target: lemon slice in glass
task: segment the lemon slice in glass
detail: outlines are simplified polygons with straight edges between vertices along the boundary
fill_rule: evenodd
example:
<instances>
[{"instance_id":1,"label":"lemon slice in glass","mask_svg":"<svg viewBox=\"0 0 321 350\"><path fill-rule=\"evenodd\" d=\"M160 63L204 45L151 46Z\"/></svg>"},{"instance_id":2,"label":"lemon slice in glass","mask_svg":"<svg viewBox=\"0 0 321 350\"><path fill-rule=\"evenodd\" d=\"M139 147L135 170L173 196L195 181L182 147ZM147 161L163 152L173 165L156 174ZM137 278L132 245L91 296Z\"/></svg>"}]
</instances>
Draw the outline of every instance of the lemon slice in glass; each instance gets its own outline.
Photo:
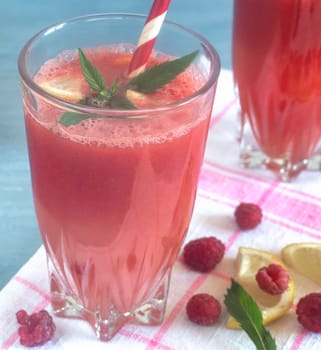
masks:
<instances>
[{"instance_id":1,"label":"lemon slice in glass","mask_svg":"<svg viewBox=\"0 0 321 350\"><path fill-rule=\"evenodd\" d=\"M315 282L321 285L321 243L313 242L307 242L305 243L296 243L290 244L284 247L281 252L283 261L287 265L303 275L309 278Z\"/></svg>"},{"instance_id":2,"label":"lemon slice in glass","mask_svg":"<svg viewBox=\"0 0 321 350\"><path fill-rule=\"evenodd\" d=\"M83 92L83 88L85 81L83 76L75 76L61 75L63 76L58 76L48 80L38 83L39 86L48 93L65 101L72 102L77 102L85 96Z\"/></svg>"},{"instance_id":3,"label":"lemon slice in glass","mask_svg":"<svg viewBox=\"0 0 321 350\"><path fill-rule=\"evenodd\" d=\"M262 313L263 320L263 324L267 324L283 316L290 309L293 304L295 293L295 289L293 280L290 275L288 287L281 295L272 295L265 292L259 287L255 277L258 270L262 267L270 265L272 263L279 264L288 272L286 267L279 257L268 251L245 247L240 247L238 253L236 261L237 267L237 274L236 279L242 286L252 297L256 302ZM230 316L226 325L229 328L240 328L239 323L234 318Z\"/></svg>"},{"instance_id":4,"label":"lemon slice in glass","mask_svg":"<svg viewBox=\"0 0 321 350\"><path fill-rule=\"evenodd\" d=\"M129 89L127 89L125 94L126 98L130 100L137 108L151 108L164 105L169 104L171 101L159 95L155 99L155 95L151 94L146 94Z\"/></svg>"},{"instance_id":5,"label":"lemon slice in glass","mask_svg":"<svg viewBox=\"0 0 321 350\"><path fill-rule=\"evenodd\" d=\"M127 89L125 94L126 98L132 102L136 107L141 108L146 106L152 102L152 100L145 94L135 91L136 90Z\"/></svg>"}]
</instances>

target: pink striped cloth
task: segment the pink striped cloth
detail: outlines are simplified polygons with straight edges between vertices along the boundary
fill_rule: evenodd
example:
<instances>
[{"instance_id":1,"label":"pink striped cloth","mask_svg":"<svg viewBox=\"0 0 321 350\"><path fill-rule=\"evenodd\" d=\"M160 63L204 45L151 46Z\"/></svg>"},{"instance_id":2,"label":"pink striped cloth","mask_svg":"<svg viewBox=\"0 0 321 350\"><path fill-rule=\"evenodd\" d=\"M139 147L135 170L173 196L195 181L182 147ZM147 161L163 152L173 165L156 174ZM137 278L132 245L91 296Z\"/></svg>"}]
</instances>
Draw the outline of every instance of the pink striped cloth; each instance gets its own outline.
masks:
<instances>
[{"instance_id":1,"label":"pink striped cloth","mask_svg":"<svg viewBox=\"0 0 321 350\"><path fill-rule=\"evenodd\" d=\"M226 244L226 257L213 272L205 274L194 272L185 267L179 258L174 268L165 322L160 327L150 327L127 325L107 344L97 341L89 326L83 321L55 318L57 329L54 339L42 347L42 349L92 349L186 350L241 349L247 350L255 348L244 332L224 328L228 317L223 301L230 279L235 273L234 261L239 246L248 246L269 250L277 254L287 243L306 241L321 241L321 172L305 172L292 184L279 183L270 172L245 170L240 167L238 159L237 128L232 78L231 72L222 70L209 135L204 165L202 170L195 210L187 240L213 234ZM50 310L44 249L40 249L20 270L0 293L0 349L21 349L16 331L15 312L17 308L25 308L30 312L45 308ZM294 307L288 314L268 326L276 340L278 349L299 350L321 349L321 336L307 332L297 323ZM185 306L189 298L197 292L212 293L222 304L222 314L216 326L204 327L194 324L187 319L185 312ZM237 228L233 218L234 207L241 201L258 202L264 210L264 220L256 229L241 233ZM302 296L313 291L320 291L321 287L306 279L295 275L295 280L297 292L296 301Z\"/></svg>"}]
</instances>

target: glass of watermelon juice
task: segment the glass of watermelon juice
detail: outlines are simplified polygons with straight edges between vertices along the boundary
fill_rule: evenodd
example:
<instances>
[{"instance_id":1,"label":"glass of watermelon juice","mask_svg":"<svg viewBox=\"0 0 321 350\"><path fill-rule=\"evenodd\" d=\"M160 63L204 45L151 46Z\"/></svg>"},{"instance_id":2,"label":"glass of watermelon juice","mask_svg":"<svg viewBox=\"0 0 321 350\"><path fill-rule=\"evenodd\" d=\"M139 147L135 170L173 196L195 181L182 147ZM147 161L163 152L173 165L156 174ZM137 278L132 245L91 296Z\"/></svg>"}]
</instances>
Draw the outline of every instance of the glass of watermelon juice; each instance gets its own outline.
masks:
<instances>
[{"instance_id":1,"label":"glass of watermelon juice","mask_svg":"<svg viewBox=\"0 0 321 350\"><path fill-rule=\"evenodd\" d=\"M234 0L233 57L233 65L235 84L239 96L241 123L241 157L246 167L266 167L273 170L282 180L289 181L306 169L321 170L321 36L319 35L321 19L321 1L315 0Z\"/></svg>"},{"instance_id":2,"label":"glass of watermelon juice","mask_svg":"<svg viewBox=\"0 0 321 350\"><path fill-rule=\"evenodd\" d=\"M218 55L209 42L198 34L171 22L164 23L149 61L149 66L199 50L198 56L186 70L165 86L150 94L144 94L131 91L126 95L137 108L129 110L84 105L78 102L91 91L81 71L77 48L82 48L94 66L98 68L109 86L115 81L126 81L128 67L138 37L146 19L143 15L99 14L72 19L55 25L36 34L20 52L19 63L34 202L39 228L47 255L52 309L55 315L63 317L79 317L90 322L100 340L108 340L127 322L157 325L163 321L171 271L189 227L194 203L220 67ZM71 125L61 124L61 117L67 113L78 116L80 121Z\"/></svg>"}]
</instances>

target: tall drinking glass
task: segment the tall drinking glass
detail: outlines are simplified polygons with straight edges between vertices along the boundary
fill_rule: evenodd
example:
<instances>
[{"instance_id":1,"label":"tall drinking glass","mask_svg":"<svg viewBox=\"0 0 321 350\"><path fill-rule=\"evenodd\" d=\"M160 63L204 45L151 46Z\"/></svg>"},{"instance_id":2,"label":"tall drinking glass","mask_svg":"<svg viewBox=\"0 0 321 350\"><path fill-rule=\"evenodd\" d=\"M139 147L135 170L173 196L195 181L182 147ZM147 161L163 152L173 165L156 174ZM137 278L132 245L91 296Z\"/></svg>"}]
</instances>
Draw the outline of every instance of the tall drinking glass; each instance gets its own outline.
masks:
<instances>
[{"instance_id":1,"label":"tall drinking glass","mask_svg":"<svg viewBox=\"0 0 321 350\"><path fill-rule=\"evenodd\" d=\"M244 165L250 167L265 166L276 172L280 178L286 181L295 177L304 169L321 170L321 37L320 33L321 13L321 1L314 0L234 0L233 55L233 67L235 84L239 98L241 127L241 157Z\"/></svg>"},{"instance_id":2,"label":"tall drinking glass","mask_svg":"<svg viewBox=\"0 0 321 350\"><path fill-rule=\"evenodd\" d=\"M181 56L199 49L198 57L187 70L170 83L155 93L143 95L131 92L128 96L141 108L129 110L90 107L77 103L89 89L80 69L77 48L82 48L104 76L109 87L115 79L126 80L126 73L132 53L146 18L140 15L102 14L71 19L48 28L35 35L20 52L19 62L34 201L39 227L47 254L52 308L55 314L62 317L78 317L89 321L100 339L109 340L126 321L152 325L161 323L164 315L171 270L190 223L220 67L218 54L205 38L175 23L167 22L163 25L150 65ZM70 114L79 118L78 123L67 125L61 124L61 117Z\"/></svg>"}]
</instances>

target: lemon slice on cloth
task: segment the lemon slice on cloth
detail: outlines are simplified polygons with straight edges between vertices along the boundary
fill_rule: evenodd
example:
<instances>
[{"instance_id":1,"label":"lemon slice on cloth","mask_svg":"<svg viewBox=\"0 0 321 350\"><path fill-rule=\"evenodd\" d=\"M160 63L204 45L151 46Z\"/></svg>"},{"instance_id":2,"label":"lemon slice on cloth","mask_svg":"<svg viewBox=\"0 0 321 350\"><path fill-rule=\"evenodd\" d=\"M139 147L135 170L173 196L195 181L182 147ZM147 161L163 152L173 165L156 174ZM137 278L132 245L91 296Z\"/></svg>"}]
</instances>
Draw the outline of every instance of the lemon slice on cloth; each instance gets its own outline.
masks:
<instances>
[{"instance_id":1,"label":"lemon slice on cloth","mask_svg":"<svg viewBox=\"0 0 321 350\"><path fill-rule=\"evenodd\" d=\"M287 265L303 275L309 278L315 282L321 285L321 243L313 242L307 242L305 243L296 243L290 244L284 247L281 252L283 261Z\"/></svg>"},{"instance_id":2,"label":"lemon slice on cloth","mask_svg":"<svg viewBox=\"0 0 321 350\"><path fill-rule=\"evenodd\" d=\"M83 76L75 76L61 75L45 81L38 83L40 87L48 93L63 100L70 102L77 102L85 96L83 92L83 88L85 81Z\"/></svg>"},{"instance_id":3,"label":"lemon slice on cloth","mask_svg":"<svg viewBox=\"0 0 321 350\"><path fill-rule=\"evenodd\" d=\"M290 275L288 287L282 294L276 295L272 295L265 292L260 288L256 280L256 272L262 267L270 265L272 263L281 265L287 272L286 267L279 257L268 251L245 247L240 247L238 253L236 261L237 267L237 274L236 279L242 286L252 297L256 302L262 313L263 320L263 324L267 324L283 316L291 307L293 303L295 295L295 289L293 280ZM240 328L239 323L234 318L230 316L226 324L227 328Z\"/></svg>"}]
</instances>

